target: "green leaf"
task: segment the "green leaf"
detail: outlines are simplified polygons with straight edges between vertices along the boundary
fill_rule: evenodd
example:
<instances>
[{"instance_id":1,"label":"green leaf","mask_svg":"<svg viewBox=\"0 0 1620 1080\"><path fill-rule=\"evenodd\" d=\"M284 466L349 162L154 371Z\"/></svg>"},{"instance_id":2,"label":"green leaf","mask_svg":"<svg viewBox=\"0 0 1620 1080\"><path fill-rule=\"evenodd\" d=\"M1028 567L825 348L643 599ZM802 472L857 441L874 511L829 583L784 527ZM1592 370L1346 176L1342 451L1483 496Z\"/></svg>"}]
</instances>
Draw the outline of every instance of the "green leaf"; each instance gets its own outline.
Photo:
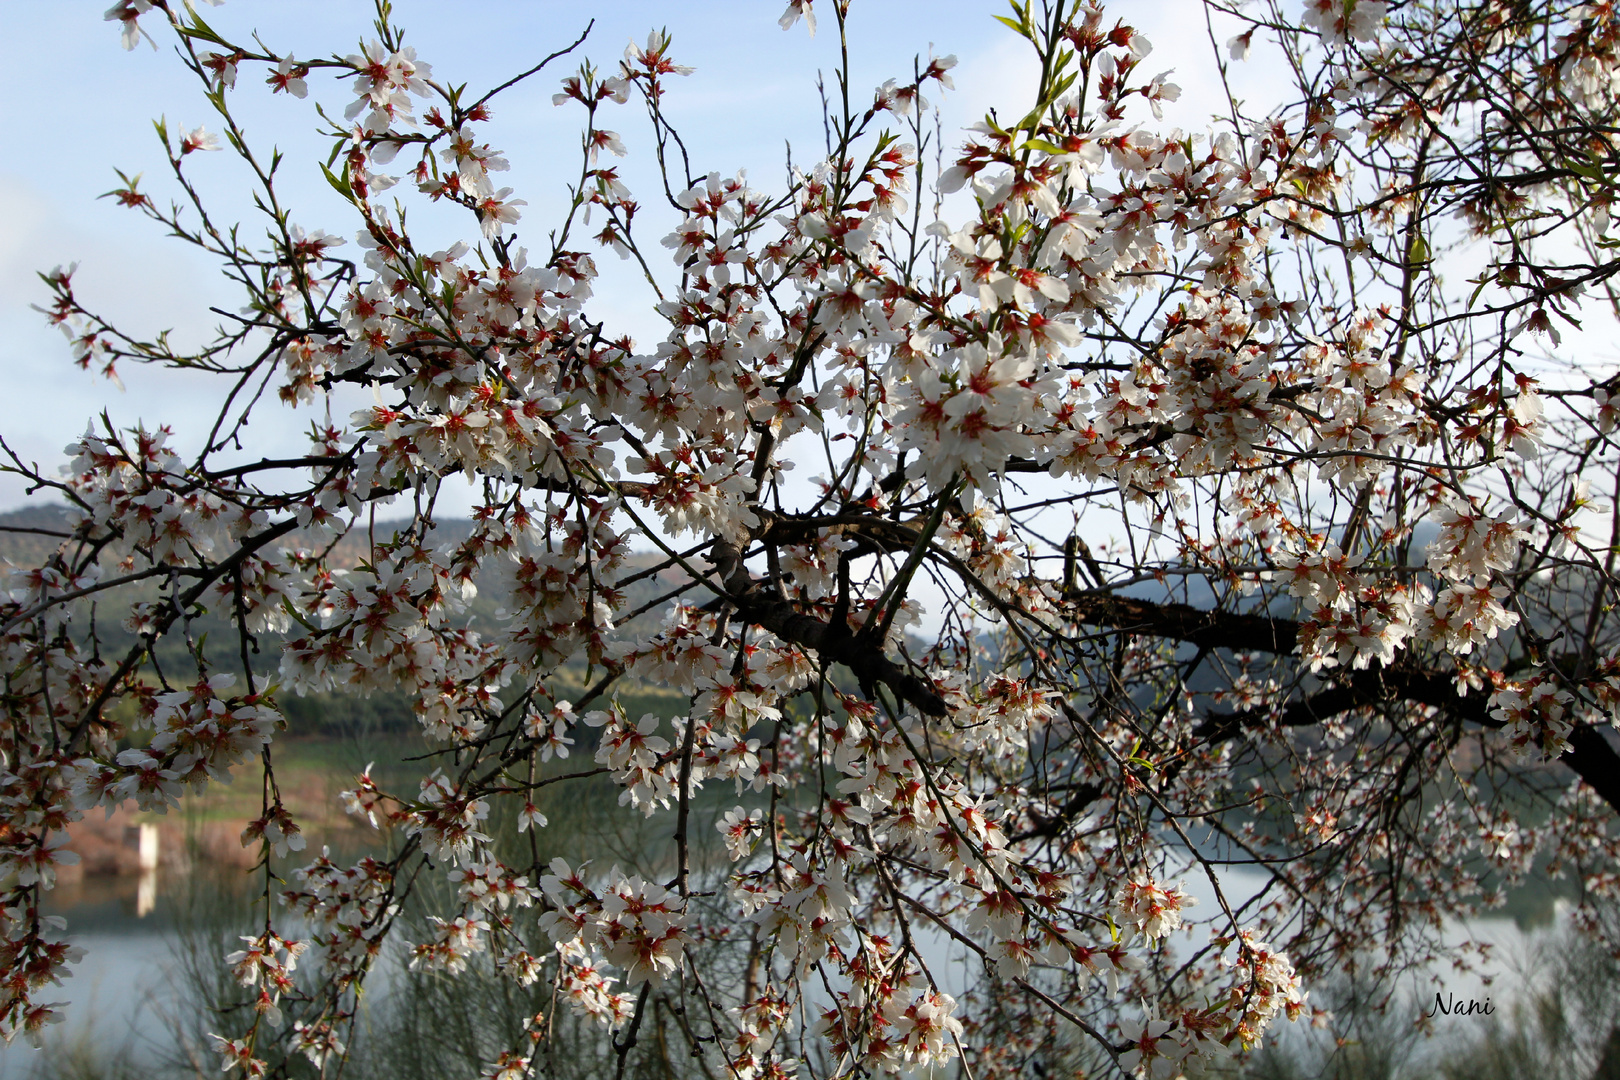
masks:
<instances>
[{"instance_id":1,"label":"green leaf","mask_svg":"<svg viewBox=\"0 0 1620 1080\"><path fill-rule=\"evenodd\" d=\"M1013 131L1026 130L1033 132L1038 129L1045 107L1044 103L1038 105L1027 114L1013 127Z\"/></svg>"},{"instance_id":2,"label":"green leaf","mask_svg":"<svg viewBox=\"0 0 1620 1080\"><path fill-rule=\"evenodd\" d=\"M318 628L310 622L294 607L289 599L282 597L282 608L290 617L306 629L312 632L317 632Z\"/></svg>"},{"instance_id":3,"label":"green leaf","mask_svg":"<svg viewBox=\"0 0 1620 1080\"><path fill-rule=\"evenodd\" d=\"M195 9L191 8L189 12L192 20L189 26L182 24L177 27L177 32L185 37L202 39L223 46L227 45L224 39L205 22Z\"/></svg>"},{"instance_id":4,"label":"green leaf","mask_svg":"<svg viewBox=\"0 0 1620 1080\"><path fill-rule=\"evenodd\" d=\"M1407 265L1412 266L1426 265L1431 259L1431 254L1429 246L1420 234L1414 233L1408 245L1407 254Z\"/></svg>"},{"instance_id":5,"label":"green leaf","mask_svg":"<svg viewBox=\"0 0 1620 1080\"><path fill-rule=\"evenodd\" d=\"M1552 312L1560 317L1577 329L1581 329L1582 325L1577 318L1554 305L1551 308Z\"/></svg>"},{"instance_id":6,"label":"green leaf","mask_svg":"<svg viewBox=\"0 0 1620 1080\"><path fill-rule=\"evenodd\" d=\"M1600 169L1593 164L1570 161L1565 164L1570 171L1582 177L1595 181L1601 181L1603 177Z\"/></svg>"},{"instance_id":7,"label":"green leaf","mask_svg":"<svg viewBox=\"0 0 1620 1080\"><path fill-rule=\"evenodd\" d=\"M323 164L320 166L323 174L331 186L348 201L359 205L349 180L349 170L346 162L341 176L335 175L330 168Z\"/></svg>"}]
</instances>

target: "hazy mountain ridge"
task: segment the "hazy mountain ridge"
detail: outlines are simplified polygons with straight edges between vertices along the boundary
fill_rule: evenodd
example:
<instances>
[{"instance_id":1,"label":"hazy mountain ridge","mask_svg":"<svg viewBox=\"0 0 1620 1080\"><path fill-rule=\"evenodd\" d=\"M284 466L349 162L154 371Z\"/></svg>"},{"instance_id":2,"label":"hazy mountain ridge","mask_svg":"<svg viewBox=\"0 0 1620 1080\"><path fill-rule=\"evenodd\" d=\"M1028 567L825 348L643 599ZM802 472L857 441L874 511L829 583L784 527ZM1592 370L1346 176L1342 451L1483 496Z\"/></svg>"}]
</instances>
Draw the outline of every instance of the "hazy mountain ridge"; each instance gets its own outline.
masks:
<instances>
[{"instance_id":1,"label":"hazy mountain ridge","mask_svg":"<svg viewBox=\"0 0 1620 1080\"><path fill-rule=\"evenodd\" d=\"M301 698L289 693L277 696L295 734L330 734L398 730L414 726L409 694L386 692L363 696L347 693L324 693ZM42 503L0 512L0 569L23 569L42 566L72 537L71 509L63 503ZM624 588L624 613L648 609L617 627L620 633L643 635L658 626L673 601L656 602L691 578L677 566L638 579ZM299 530L277 542L282 548L332 547L328 563L336 568L355 568L368 556L371 536L381 541L407 524L406 518L359 525L334 543ZM230 622L212 611L191 619L188 631L211 665L222 670L239 670L239 647ZM139 643L135 634L123 625L123 610L113 611L103 597L94 617L95 640L102 655L122 655ZM504 624L498 614L507 597L483 585L454 622L488 634ZM684 702L661 689L623 680L618 696L628 710L674 715ZM153 662L165 673L182 673L194 665L184 634L170 632L153 647ZM254 672L272 680L279 668L280 650L275 634L259 634L252 657ZM471 519L441 519L431 533L435 545L460 543L474 532ZM569 664L547 676L556 691L583 688L588 672L583 661ZM629 555L616 578L629 578L665 561L657 552ZM120 606L156 598L160 587L154 580L119 589ZM93 609L87 599L75 605L73 625L88 640ZM694 588L694 598L701 603L709 593ZM109 569L114 563L110 554L102 560Z\"/></svg>"}]
</instances>

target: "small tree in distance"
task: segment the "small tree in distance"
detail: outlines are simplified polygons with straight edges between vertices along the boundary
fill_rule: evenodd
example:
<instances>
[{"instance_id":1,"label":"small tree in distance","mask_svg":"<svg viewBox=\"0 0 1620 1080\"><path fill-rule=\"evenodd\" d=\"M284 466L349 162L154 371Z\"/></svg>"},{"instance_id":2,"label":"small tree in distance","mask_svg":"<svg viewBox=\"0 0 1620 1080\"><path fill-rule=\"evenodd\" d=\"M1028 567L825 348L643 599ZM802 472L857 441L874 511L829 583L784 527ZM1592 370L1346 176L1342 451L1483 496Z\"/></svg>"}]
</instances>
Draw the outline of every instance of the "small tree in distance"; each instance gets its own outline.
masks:
<instances>
[{"instance_id":1,"label":"small tree in distance","mask_svg":"<svg viewBox=\"0 0 1620 1080\"><path fill-rule=\"evenodd\" d=\"M1436 957L1444 920L1489 907L1536 865L1564 875L1587 913L1617 890L1615 515L1615 373L1562 346L1602 340L1615 317L1616 12L1610 3L1204 2L1223 72L1256 50L1292 74L1293 97L1252 115L1230 94L1204 134L1167 130L1155 117L1176 95L1131 27L1074 0L1028 0L1000 20L1028 42L1039 85L1023 116L987 118L962 145L939 145L925 98L950 88L951 58L929 59L864 96L842 66L827 112L828 154L772 193L692 164L662 105L682 67L657 32L610 70L583 64L555 95L585 121L566 213L536 229L500 172L491 101L582 48L575 40L485 94L444 78L405 44L385 0L362 52L304 61L214 29L188 1L124 0L110 12L129 47L164 25L218 116L219 133L161 131L177 204L123 182L116 199L217 259L245 305L198 351L123 334L53 272L49 310L86 368L162 364L215 373L229 390L196 455L180 457L166 428L91 427L61 476L10 456L10 469L71 504L71 526L42 565L17 569L0 610L4 687L0 1023L7 1038L51 1022L50 987L74 953L41 910L71 820L127 800L162 811L254 756L265 768L263 811L243 839L261 852L263 923L229 958L247 1003L216 1043L228 1070L340 1073L363 989L420 881L439 879L448 898L406 948L418 969L486 968L604 1026L621 1071L651 1016L669 1016L694 1073L743 1078L864 1075L952 1063L979 1080L1095 1063L1158 1076L1259 1043L1274 1020L1304 1013L1310 976L1359 963L1389 973ZM270 749L290 695L402 691L412 698L428 758L419 784L396 789L362 775L345 801L380 829L377 854L348 865L310 856L277 788ZM663 839L631 866L572 865L547 853L542 797L604 776ZM253 146L232 117L236 94L319 94L332 157L302 164ZM645 351L589 313L598 253L638 263L668 335ZM315 430L305 454L271 459L253 450L254 411L320 400L347 385L374 388L375 404ZM627 152L609 116L636 101L677 228L651 245L611 156ZM237 155L254 178L258 223L238 231L211 216L190 175L214 148ZM318 231L282 200L278 174L320 167L353 214ZM487 1076L549 1075L546 1011L488 1062ZM412 239L408 211L431 202L465 209L466 239L429 251ZM434 532L439 485L460 474L478 492L470 536ZM781 23L855 34L849 0L793 0ZM677 688L688 700L675 719L629 712L618 693L641 683ZM949 993L937 963L945 944L974 958L966 992ZM472 627L465 609L477 589L500 598L500 622ZM192 633L204 611L233 628L228 650ZM1234 865L1265 876L1253 896L1228 893ZM632 606L627 591L652 578L669 592ZM332 554L343 536L363 544L356 566ZM1216 902L1188 912L1191 876Z\"/></svg>"}]
</instances>

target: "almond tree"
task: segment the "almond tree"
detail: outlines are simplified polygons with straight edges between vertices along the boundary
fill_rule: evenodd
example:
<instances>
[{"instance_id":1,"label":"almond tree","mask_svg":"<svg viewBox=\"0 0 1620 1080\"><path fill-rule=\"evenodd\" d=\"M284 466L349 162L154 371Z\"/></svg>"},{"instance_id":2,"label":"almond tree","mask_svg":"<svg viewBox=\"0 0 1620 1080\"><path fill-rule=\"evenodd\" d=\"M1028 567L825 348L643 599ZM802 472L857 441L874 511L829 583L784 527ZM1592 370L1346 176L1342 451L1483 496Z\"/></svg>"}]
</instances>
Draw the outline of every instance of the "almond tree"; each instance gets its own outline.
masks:
<instances>
[{"instance_id":1,"label":"almond tree","mask_svg":"<svg viewBox=\"0 0 1620 1080\"><path fill-rule=\"evenodd\" d=\"M216 30L188 2L124 0L109 12L129 47L161 29L199 80L218 131L161 132L172 204L124 179L116 199L217 260L245 306L194 352L120 332L55 271L48 308L84 368L162 364L215 373L229 392L194 456L176 452L171 428L91 426L60 476L11 456L10 469L71 504L75 524L43 566L17 568L0 614L4 667L3 1032L35 1034L72 949L39 910L71 820L128 801L161 812L257 755L266 775L262 814L243 838L261 852L263 926L230 958L252 1018L217 1048L248 1075L341 1071L365 980L395 938L411 883L436 875L456 896L407 947L414 965L453 972L480 964L602 1023L621 1069L657 1009L710 1077L859 1076L948 1063L977 1079L1091 1059L1158 1077L1197 1057L1256 1047L1275 1018L1306 1013L1309 977L1353 964L1389 973L1436 957L1445 920L1488 909L1529 872L1562 874L1587 917L1615 895L1620 766L1609 731L1620 694L1611 588L1620 533L1613 462L1616 376L1583 361L1619 311L1610 223L1619 17L1610 3L1206 0L1202 14L1223 66L1264 61L1292 73L1292 99L1246 106L1231 94L1204 133L1169 130L1156 117L1176 93L1131 27L1075 0L1025 0L1000 20L1028 42L1039 85L1024 116L986 119L959 146L929 116L954 61L930 57L865 97L842 64L827 107L828 153L774 192L695 167L663 107L683 69L657 32L610 69L582 63L555 94L585 125L565 215L534 230L493 139L496 96L575 61L582 38L486 93L441 77L404 42L385 0L362 52L303 59ZM409 791L362 776L344 800L397 842L350 866L310 856L276 785L271 748L289 695L407 690L435 766ZM244 93L324 96L329 180L352 208L350 222L301 222L276 185L291 163L248 142L231 111ZM605 774L666 839L635 868L549 859L541 797ZM669 332L647 349L590 314L597 257L609 251L640 266ZM348 385L374 388L375 404L314 431L303 455L259 457L245 424L255 410L328 399ZM624 108L642 112L674 229L657 246L611 158L635 143ZM237 156L255 179L258 220L238 231L217 220L191 181L215 148ZM500 1078L554 1071L545 1012L487 1067ZM425 251L405 223L412 206L464 207L467 240ZM458 474L479 493L470 537L436 541L435 500ZM859 34L849 0L793 0L782 26ZM646 682L678 688L689 704L675 720L628 712L617 693ZM975 957L976 978L958 1001L929 965L944 943ZM627 589L661 574L660 626L634 633ZM228 663L191 634L205 609L235 628ZM499 626L468 625L475 587L502 598ZM125 623L136 644L112 653L97 620ZM361 564L340 566L332 541L364 535ZM1232 865L1266 876L1253 896L1230 891ZM162 638L186 641L186 670L156 660ZM1188 913L1194 877L1216 902Z\"/></svg>"}]
</instances>

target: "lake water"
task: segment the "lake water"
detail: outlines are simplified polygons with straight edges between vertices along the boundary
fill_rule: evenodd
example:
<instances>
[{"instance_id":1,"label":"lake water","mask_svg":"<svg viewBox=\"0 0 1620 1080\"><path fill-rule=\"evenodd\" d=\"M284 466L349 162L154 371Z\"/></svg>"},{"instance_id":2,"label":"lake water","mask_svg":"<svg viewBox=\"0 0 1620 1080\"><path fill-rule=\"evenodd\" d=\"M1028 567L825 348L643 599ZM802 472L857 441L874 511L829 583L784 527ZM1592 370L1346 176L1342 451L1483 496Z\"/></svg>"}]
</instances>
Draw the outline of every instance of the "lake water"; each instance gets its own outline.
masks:
<instances>
[{"instance_id":1,"label":"lake water","mask_svg":"<svg viewBox=\"0 0 1620 1080\"><path fill-rule=\"evenodd\" d=\"M87 953L51 997L64 1003L64 1022L48 1030L45 1049L37 1050L20 1038L8 1047L0 1043L0 1078L20 1080L40 1065L40 1056L66 1054L70 1048L93 1048L97 1054L115 1055L132 1061L151 1062L170 1047L174 1003L173 900L159 891L156 875L147 875L144 884L139 878L89 878L90 888L81 892L81 902L57 910L70 918L70 938Z\"/></svg>"},{"instance_id":2,"label":"lake water","mask_svg":"<svg viewBox=\"0 0 1620 1080\"><path fill-rule=\"evenodd\" d=\"M174 1033L198 1028L198 1017L180 1015L196 1006L186 993L180 929L203 922L218 928L219 956L233 939L225 924L249 925L241 892L251 876L219 855L208 857L207 837L216 833L230 840L219 851L228 853L240 824L205 815L184 826L192 854L188 860L168 853L156 872L88 875L55 893L56 912L69 917L71 938L86 949L86 956L51 999L65 1002L65 1022L49 1030L46 1050L38 1051L21 1041L0 1049L0 1080L24 1080L52 1060L117 1061L133 1067L133 1076L188 1051ZM1511 918L1455 922L1444 931L1448 948L1470 941L1493 944L1492 962L1473 973L1438 971L1411 975L1407 1008L1429 1007L1436 991L1464 1000L1490 997L1504 1013L1515 981L1503 978L1532 946L1539 931L1523 928ZM628 856L651 839L640 834L640 815L627 815L608 800L597 814L576 798L555 816L549 834L578 848ZM927 964L947 992L959 993L977 966L961 946L935 932L922 942ZM1263 885L1263 875L1239 870L1223 874L1222 888L1231 903L1240 903ZM1208 881L1189 873L1184 884L1198 899L1196 913L1206 915L1217 907ZM316 831L314 848L323 840L355 838L349 820L338 817ZM211 1049L196 1046L197 1076L218 1076ZM386 966L378 971L373 1002L385 996L390 974ZM169 846L176 846L181 823L174 821ZM1543 905L1549 922L1557 924L1549 898ZM1171 948L1188 948L1184 939L1173 938ZM579 854L566 850L561 852L576 862Z\"/></svg>"}]
</instances>

